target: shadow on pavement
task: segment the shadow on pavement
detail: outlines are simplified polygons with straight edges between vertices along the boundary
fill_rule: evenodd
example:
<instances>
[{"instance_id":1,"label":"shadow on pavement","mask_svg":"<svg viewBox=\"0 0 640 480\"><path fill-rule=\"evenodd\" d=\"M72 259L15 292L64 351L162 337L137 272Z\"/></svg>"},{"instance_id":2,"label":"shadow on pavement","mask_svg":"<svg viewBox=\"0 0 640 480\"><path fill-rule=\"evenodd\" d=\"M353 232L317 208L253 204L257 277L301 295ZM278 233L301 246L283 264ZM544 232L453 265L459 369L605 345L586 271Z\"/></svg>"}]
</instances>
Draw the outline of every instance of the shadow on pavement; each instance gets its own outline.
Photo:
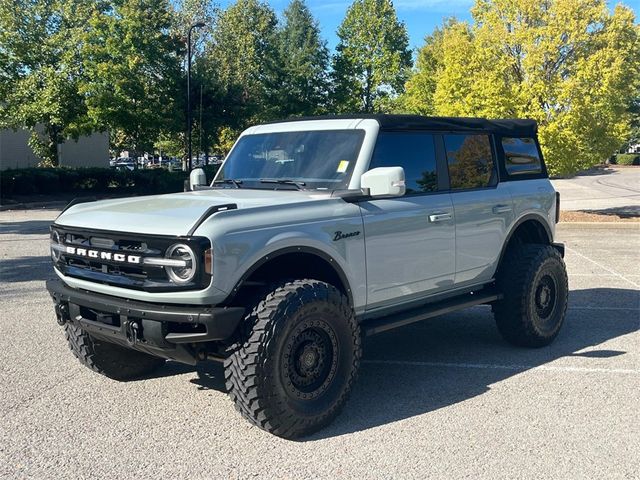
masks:
<instances>
[{"instance_id":1,"label":"shadow on pavement","mask_svg":"<svg viewBox=\"0 0 640 480\"><path fill-rule=\"evenodd\" d=\"M531 369L565 357L583 357L587 368L590 359L604 359L626 355L625 351L593 348L612 339L637 331L639 290L595 288L570 291L570 308L565 325L553 345L539 349L527 349L510 346L499 336L489 307L477 307L398 329L366 339L362 367L351 397L341 415L328 427L303 441L333 437L368 429L420 415L464 401L487 392L494 384ZM214 390L225 393L223 365L216 362L203 363L195 367L169 362L150 377L157 378L196 371L198 377L190 380L200 390ZM618 310L580 309L593 303L595 299L617 306ZM543 381L539 378L531 377L533 381Z\"/></svg>"},{"instance_id":2,"label":"shadow on pavement","mask_svg":"<svg viewBox=\"0 0 640 480\"><path fill-rule=\"evenodd\" d=\"M332 437L360 431L423 414L461 402L487 392L491 385L528 370L564 357L585 357L585 361L621 356L627 352L604 349L580 353L582 349L592 348L609 340L637 331L638 303L640 292L636 290L604 288L570 291L570 306L583 306L593 299L624 300L628 311L609 311L569 310L566 323L556 341L550 346L539 349L525 349L510 346L501 339L494 324L490 310L485 307L476 308L417 324L369 338L365 345L365 351L360 377L342 415L329 427L308 439L316 439ZM461 367L438 365L445 364L462 364ZM532 376L532 381L541 381Z\"/></svg>"},{"instance_id":3,"label":"shadow on pavement","mask_svg":"<svg viewBox=\"0 0 640 480\"><path fill-rule=\"evenodd\" d=\"M608 208L604 209L585 209L580 211L585 213L602 215L617 216L624 218L631 218L640 217L640 205L631 205L629 206L625 206Z\"/></svg>"},{"instance_id":4,"label":"shadow on pavement","mask_svg":"<svg viewBox=\"0 0 640 480\"><path fill-rule=\"evenodd\" d=\"M11 234L16 235L41 234L40 235L49 233L49 227L53 221L50 220L26 220L28 221L16 222L0 222L0 235L7 235Z\"/></svg>"},{"instance_id":5,"label":"shadow on pavement","mask_svg":"<svg viewBox=\"0 0 640 480\"><path fill-rule=\"evenodd\" d=\"M0 261L0 282L14 283L17 282L42 281L52 278L56 276L53 269L50 256L31 256L29 257L18 257Z\"/></svg>"},{"instance_id":6,"label":"shadow on pavement","mask_svg":"<svg viewBox=\"0 0 640 480\"><path fill-rule=\"evenodd\" d=\"M222 363L212 361L201 364L196 367L197 378L190 380L193 384L197 385L199 390L214 390L226 393L224 370Z\"/></svg>"},{"instance_id":7,"label":"shadow on pavement","mask_svg":"<svg viewBox=\"0 0 640 480\"><path fill-rule=\"evenodd\" d=\"M605 167L596 167L576 173L573 177L568 177L566 178L585 177L608 175L615 173L615 169L609 167L603 166Z\"/></svg>"},{"instance_id":8,"label":"shadow on pavement","mask_svg":"<svg viewBox=\"0 0 640 480\"><path fill-rule=\"evenodd\" d=\"M609 358L623 355L627 352L622 351L610 350L597 350L595 351L591 351L579 353L575 353L568 355L571 356L577 357L598 358Z\"/></svg>"}]
</instances>

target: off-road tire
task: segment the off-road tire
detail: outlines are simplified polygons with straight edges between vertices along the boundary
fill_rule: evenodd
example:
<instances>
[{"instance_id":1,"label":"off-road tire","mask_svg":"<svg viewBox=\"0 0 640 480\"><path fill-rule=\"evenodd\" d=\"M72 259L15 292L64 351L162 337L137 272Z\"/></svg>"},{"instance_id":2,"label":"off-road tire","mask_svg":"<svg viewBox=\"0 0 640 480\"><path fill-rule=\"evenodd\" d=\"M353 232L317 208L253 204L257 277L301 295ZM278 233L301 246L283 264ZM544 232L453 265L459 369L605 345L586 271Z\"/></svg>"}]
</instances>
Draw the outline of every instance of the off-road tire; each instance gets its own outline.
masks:
<instances>
[{"instance_id":1,"label":"off-road tire","mask_svg":"<svg viewBox=\"0 0 640 480\"><path fill-rule=\"evenodd\" d=\"M565 318L568 300L568 280L564 262L558 251L550 245L524 244L515 247L507 253L497 277L497 285L504 297L494 305L494 312L498 330L507 341L515 345L530 347L541 347L550 344L558 334Z\"/></svg>"},{"instance_id":2,"label":"off-road tire","mask_svg":"<svg viewBox=\"0 0 640 480\"><path fill-rule=\"evenodd\" d=\"M66 337L69 347L77 359L84 365L93 371L115 380L124 381L142 377L151 373L165 363L164 359L99 340L88 333L78 326L67 322L64 327Z\"/></svg>"},{"instance_id":3,"label":"off-road tire","mask_svg":"<svg viewBox=\"0 0 640 480\"><path fill-rule=\"evenodd\" d=\"M358 371L362 352L360 328L346 297L332 285L316 280L296 280L278 284L250 311L243 324L244 330L225 362L225 376L227 390L238 411L253 424L275 435L289 439L308 435L326 426L339 414L349 395Z\"/></svg>"}]
</instances>

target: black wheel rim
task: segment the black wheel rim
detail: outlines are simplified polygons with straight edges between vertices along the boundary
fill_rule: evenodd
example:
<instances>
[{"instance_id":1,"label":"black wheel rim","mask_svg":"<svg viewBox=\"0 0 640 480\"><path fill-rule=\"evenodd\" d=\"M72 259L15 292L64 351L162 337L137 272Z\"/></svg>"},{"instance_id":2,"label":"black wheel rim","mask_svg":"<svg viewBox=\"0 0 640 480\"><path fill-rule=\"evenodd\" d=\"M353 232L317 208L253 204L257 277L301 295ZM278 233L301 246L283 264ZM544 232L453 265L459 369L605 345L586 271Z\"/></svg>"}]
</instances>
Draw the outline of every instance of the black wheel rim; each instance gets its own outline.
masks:
<instances>
[{"instance_id":1,"label":"black wheel rim","mask_svg":"<svg viewBox=\"0 0 640 480\"><path fill-rule=\"evenodd\" d=\"M536 313L539 319L543 321L549 320L554 312L557 301L557 286L553 277L546 273L538 282L535 292L535 303Z\"/></svg>"},{"instance_id":2,"label":"black wheel rim","mask_svg":"<svg viewBox=\"0 0 640 480\"><path fill-rule=\"evenodd\" d=\"M328 387L335 376L338 359L338 348L336 335L332 328L324 321L304 321L289 337L285 346L283 369L287 390L294 397L301 400L312 400L322 394Z\"/></svg>"}]
</instances>

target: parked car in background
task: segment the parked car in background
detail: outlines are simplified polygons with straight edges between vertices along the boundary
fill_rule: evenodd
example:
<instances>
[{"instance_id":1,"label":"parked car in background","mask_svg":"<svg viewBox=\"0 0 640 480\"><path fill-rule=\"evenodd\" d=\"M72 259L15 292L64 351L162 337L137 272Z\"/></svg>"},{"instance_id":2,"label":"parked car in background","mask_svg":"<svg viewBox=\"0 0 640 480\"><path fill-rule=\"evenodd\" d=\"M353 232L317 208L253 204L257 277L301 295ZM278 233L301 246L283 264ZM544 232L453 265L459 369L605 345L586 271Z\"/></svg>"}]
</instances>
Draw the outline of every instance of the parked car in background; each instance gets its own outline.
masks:
<instances>
[{"instance_id":1,"label":"parked car in background","mask_svg":"<svg viewBox=\"0 0 640 480\"><path fill-rule=\"evenodd\" d=\"M110 160L110 167L119 170L128 170L132 171L136 169L136 161L132 158L122 157L114 160Z\"/></svg>"}]
</instances>

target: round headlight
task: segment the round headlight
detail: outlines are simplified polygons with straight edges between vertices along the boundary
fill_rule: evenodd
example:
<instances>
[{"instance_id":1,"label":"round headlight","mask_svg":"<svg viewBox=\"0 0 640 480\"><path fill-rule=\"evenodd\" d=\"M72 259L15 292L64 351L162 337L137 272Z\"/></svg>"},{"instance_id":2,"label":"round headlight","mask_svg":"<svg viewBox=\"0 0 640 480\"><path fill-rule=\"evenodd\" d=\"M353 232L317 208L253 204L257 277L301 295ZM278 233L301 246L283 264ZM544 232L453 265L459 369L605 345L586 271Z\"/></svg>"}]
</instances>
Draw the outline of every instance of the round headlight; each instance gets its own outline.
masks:
<instances>
[{"instance_id":1,"label":"round headlight","mask_svg":"<svg viewBox=\"0 0 640 480\"><path fill-rule=\"evenodd\" d=\"M188 245L182 244L175 244L167 249L165 256L167 259L174 260L180 265L172 266L166 266L165 269L171 281L177 284L185 284L191 282L196 275L197 267L197 263L195 255L193 251Z\"/></svg>"},{"instance_id":2,"label":"round headlight","mask_svg":"<svg viewBox=\"0 0 640 480\"><path fill-rule=\"evenodd\" d=\"M50 247L52 260L57 263L60 259L61 254L60 250L61 246L61 241L59 233L54 229L51 234L51 243Z\"/></svg>"}]
</instances>

